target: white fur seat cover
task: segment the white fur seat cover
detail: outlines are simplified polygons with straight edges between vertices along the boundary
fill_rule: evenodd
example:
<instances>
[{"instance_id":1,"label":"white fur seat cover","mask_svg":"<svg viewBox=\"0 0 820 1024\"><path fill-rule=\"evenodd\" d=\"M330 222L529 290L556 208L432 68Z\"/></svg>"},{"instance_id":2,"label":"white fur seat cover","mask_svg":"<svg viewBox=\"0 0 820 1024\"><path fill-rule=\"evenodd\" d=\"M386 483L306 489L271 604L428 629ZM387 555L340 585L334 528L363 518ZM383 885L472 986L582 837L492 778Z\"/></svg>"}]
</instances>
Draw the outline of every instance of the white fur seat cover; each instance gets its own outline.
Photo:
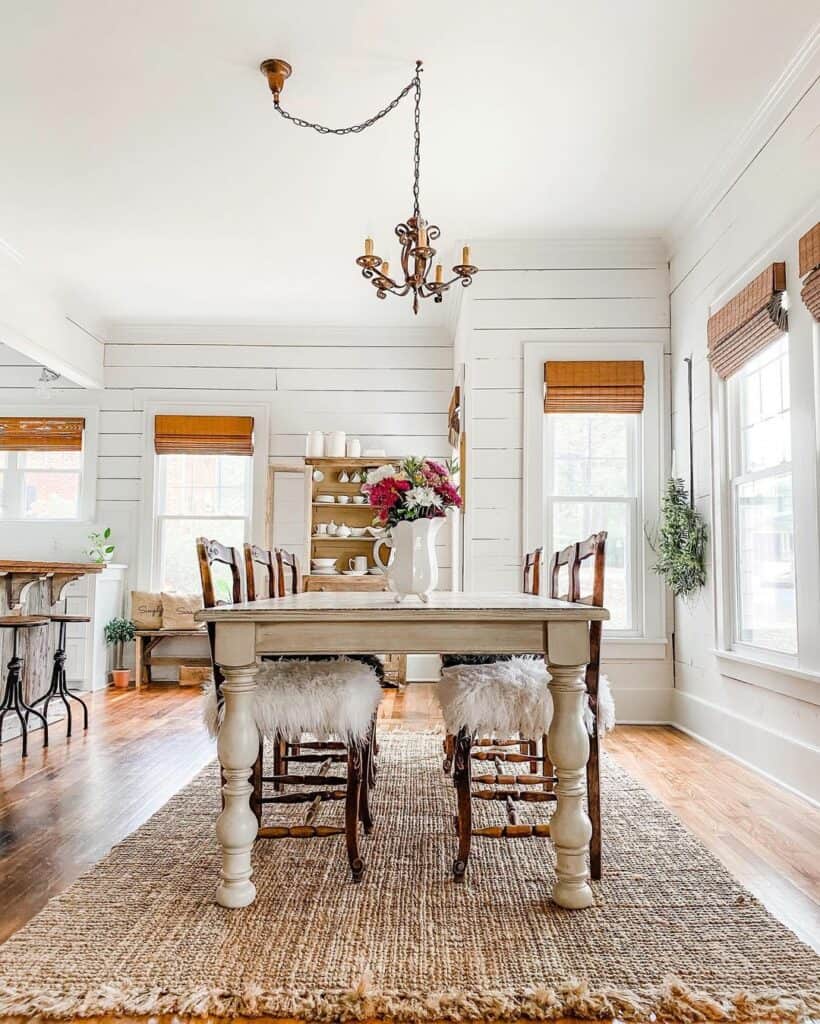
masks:
<instances>
[{"instance_id":1,"label":"white fur seat cover","mask_svg":"<svg viewBox=\"0 0 820 1024\"><path fill-rule=\"evenodd\" d=\"M342 657L326 661L288 660L260 662L254 701L254 717L260 733L266 739L280 738L296 743L305 732L321 741L332 739L347 742L355 742L366 738L371 722L380 702L382 691L374 669L357 661ZM218 710L214 684L210 684L205 691L203 717L210 734L216 736L224 706Z\"/></svg>"},{"instance_id":2,"label":"white fur seat cover","mask_svg":"<svg viewBox=\"0 0 820 1024\"><path fill-rule=\"evenodd\" d=\"M526 739L535 739L548 732L552 716L552 702L548 687L550 677L543 660L529 657L516 657L508 660L483 664L464 664L443 669L438 691L446 728L452 735L465 728L474 735L494 737L498 739L520 736ZM597 727L600 734L611 730L615 723L615 708L608 679L602 674L599 678ZM585 722L591 735L596 724L591 708L585 703Z\"/></svg>"}]
</instances>

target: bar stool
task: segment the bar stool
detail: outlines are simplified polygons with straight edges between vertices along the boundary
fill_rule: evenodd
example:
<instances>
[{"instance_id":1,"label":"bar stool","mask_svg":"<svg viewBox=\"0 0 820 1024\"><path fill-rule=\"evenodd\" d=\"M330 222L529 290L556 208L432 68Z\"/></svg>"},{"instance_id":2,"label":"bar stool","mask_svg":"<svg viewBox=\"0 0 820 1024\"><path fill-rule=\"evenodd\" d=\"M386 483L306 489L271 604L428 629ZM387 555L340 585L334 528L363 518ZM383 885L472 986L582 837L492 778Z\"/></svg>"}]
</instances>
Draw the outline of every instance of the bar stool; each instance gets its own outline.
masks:
<instances>
[{"instance_id":1,"label":"bar stool","mask_svg":"<svg viewBox=\"0 0 820 1024\"><path fill-rule=\"evenodd\" d=\"M20 721L22 741L22 756L27 757L28 723L28 714L35 714L43 723L44 748L48 746L48 725L45 715L26 703L23 694L23 674L24 660L18 655L18 632L22 629L27 629L48 624L49 616L25 615L7 615L0 618L0 628L9 628L13 630L12 657L8 664L8 673L5 691L0 706L0 740L2 736L2 727L7 713L14 712Z\"/></svg>"},{"instance_id":2,"label":"bar stool","mask_svg":"<svg viewBox=\"0 0 820 1024\"><path fill-rule=\"evenodd\" d=\"M84 730L88 729L88 708L84 701L78 696L70 691L67 685L65 666L66 658L66 628L68 623L90 623L90 617L79 615L51 614L47 617L58 625L58 634L50 686L47 692L32 703L32 711L38 704L43 703L42 713L46 715L49 702L54 698L61 699L66 709L67 725L66 737L70 739L72 732L72 716L69 698L80 704L83 710Z\"/></svg>"}]
</instances>

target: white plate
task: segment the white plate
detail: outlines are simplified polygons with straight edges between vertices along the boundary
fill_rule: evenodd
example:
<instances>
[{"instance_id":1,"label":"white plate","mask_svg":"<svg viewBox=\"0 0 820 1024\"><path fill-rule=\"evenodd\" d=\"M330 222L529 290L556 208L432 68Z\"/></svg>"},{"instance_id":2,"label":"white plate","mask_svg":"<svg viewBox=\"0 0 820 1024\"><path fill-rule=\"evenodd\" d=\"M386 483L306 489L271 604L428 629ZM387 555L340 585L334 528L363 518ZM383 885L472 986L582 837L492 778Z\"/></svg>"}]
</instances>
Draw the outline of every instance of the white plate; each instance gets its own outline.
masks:
<instances>
[{"instance_id":1,"label":"white plate","mask_svg":"<svg viewBox=\"0 0 820 1024\"><path fill-rule=\"evenodd\" d=\"M367 575L367 571L353 570L347 569L349 570L343 570L341 574L348 576L363 576Z\"/></svg>"},{"instance_id":2,"label":"white plate","mask_svg":"<svg viewBox=\"0 0 820 1024\"><path fill-rule=\"evenodd\" d=\"M376 575L384 575L383 571L377 567L372 567L367 570L367 574Z\"/></svg>"},{"instance_id":3,"label":"white plate","mask_svg":"<svg viewBox=\"0 0 820 1024\"><path fill-rule=\"evenodd\" d=\"M337 569L333 568L313 568L311 571L311 575L338 575L340 574Z\"/></svg>"}]
</instances>

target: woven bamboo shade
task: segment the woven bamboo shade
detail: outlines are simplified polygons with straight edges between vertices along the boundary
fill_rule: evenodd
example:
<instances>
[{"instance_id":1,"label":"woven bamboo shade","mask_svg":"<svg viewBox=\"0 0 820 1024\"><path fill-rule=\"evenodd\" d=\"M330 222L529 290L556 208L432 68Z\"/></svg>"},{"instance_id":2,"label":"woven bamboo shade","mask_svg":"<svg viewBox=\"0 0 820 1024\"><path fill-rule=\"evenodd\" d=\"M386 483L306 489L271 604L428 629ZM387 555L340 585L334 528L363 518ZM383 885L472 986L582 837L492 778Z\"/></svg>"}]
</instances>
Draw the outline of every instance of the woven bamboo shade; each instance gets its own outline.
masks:
<instances>
[{"instance_id":1,"label":"woven bamboo shade","mask_svg":"<svg viewBox=\"0 0 820 1024\"><path fill-rule=\"evenodd\" d=\"M642 413L644 404L644 363L638 360L615 360L611 361L546 361L545 366L545 403L544 408L546 413Z\"/></svg>"},{"instance_id":2,"label":"woven bamboo shade","mask_svg":"<svg viewBox=\"0 0 820 1024\"><path fill-rule=\"evenodd\" d=\"M65 452L70 451L81 451L85 424L84 418L44 417L0 417L0 450L44 450Z\"/></svg>"},{"instance_id":3,"label":"woven bamboo shade","mask_svg":"<svg viewBox=\"0 0 820 1024\"><path fill-rule=\"evenodd\" d=\"M816 321L820 322L820 221L812 229L799 239L799 273L801 278L805 278L801 294L803 301Z\"/></svg>"},{"instance_id":4,"label":"woven bamboo shade","mask_svg":"<svg viewBox=\"0 0 820 1024\"><path fill-rule=\"evenodd\" d=\"M157 454L228 454L249 456L253 454L253 417L193 415L157 415L155 419L155 450Z\"/></svg>"},{"instance_id":5,"label":"woven bamboo shade","mask_svg":"<svg viewBox=\"0 0 820 1024\"><path fill-rule=\"evenodd\" d=\"M785 262L772 264L709 318L707 330L708 340L708 355L711 365L723 380L736 372L750 359L786 331L788 326L787 312L782 304L782 294L786 286Z\"/></svg>"}]
</instances>

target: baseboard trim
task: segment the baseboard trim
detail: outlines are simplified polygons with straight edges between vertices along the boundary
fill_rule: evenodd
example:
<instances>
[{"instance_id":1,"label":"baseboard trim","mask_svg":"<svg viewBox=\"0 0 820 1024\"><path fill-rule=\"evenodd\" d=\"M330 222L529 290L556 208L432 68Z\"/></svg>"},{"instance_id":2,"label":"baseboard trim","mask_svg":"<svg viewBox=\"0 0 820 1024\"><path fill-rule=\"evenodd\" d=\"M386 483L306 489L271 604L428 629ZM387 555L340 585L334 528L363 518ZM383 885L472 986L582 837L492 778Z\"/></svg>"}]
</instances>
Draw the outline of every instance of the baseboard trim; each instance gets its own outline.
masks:
<instances>
[{"instance_id":1,"label":"baseboard trim","mask_svg":"<svg viewBox=\"0 0 820 1024\"><path fill-rule=\"evenodd\" d=\"M802 787L788 772L789 753L792 760L804 757L816 759L817 765L813 771L809 766L801 772L807 781L820 779L820 750L759 725L699 697L675 689L673 713L669 724L719 753L731 759L814 806L820 808L820 788L815 792ZM784 773L776 774L755 761L713 738L684 720L688 717L686 710L687 705L703 718L711 719L711 733L718 731L732 735L747 735L753 731L765 738L765 742L754 744L761 750L781 750L789 752L782 758Z\"/></svg>"}]
</instances>

